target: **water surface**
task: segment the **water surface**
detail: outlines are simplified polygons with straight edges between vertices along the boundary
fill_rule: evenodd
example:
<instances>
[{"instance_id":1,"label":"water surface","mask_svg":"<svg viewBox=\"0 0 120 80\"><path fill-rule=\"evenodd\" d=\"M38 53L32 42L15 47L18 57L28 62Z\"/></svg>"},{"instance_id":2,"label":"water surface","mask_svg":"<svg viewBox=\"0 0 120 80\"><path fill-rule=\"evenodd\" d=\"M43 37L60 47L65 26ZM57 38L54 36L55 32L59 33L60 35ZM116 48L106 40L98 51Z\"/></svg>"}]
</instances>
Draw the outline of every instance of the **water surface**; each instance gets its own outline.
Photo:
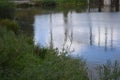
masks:
<instances>
[{"instance_id":1,"label":"water surface","mask_svg":"<svg viewBox=\"0 0 120 80\"><path fill-rule=\"evenodd\" d=\"M86 12L78 13L74 11L70 11L66 13L61 12L51 13L53 12L46 14L40 14L34 15L34 21L33 25L34 37L35 44L42 46L45 46L53 48L58 48L61 52L64 48L68 52L70 56L78 58L82 57L88 61L86 62L99 64L104 63L108 60L114 61L116 60L120 61L120 36L120 12L92 12L90 13Z\"/></svg>"}]
</instances>

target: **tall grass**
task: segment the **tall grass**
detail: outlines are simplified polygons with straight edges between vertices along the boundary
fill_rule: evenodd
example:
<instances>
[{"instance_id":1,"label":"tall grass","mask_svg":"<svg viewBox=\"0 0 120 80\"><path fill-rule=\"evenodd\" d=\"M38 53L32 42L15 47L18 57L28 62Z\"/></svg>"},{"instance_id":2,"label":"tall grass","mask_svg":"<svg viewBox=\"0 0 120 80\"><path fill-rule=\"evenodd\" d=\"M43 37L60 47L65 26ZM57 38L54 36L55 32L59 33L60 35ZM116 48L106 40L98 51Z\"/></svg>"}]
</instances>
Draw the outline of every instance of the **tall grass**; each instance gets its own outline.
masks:
<instances>
[{"instance_id":1,"label":"tall grass","mask_svg":"<svg viewBox=\"0 0 120 80\"><path fill-rule=\"evenodd\" d=\"M120 66L118 62L116 61L113 63L110 61L109 60L106 64L98 66L97 70L98 72L98 76L99 80L120 80Z\"/></svg>"}]
</instances>

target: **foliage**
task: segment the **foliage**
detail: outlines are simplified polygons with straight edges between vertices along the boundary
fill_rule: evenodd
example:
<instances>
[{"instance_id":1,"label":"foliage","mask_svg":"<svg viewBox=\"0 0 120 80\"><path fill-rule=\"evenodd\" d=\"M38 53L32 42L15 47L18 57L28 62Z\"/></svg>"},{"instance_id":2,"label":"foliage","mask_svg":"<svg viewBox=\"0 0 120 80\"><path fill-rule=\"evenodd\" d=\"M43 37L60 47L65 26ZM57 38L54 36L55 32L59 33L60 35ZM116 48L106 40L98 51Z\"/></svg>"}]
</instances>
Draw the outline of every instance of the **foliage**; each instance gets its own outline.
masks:
<instances>
[{"instance_id":1,"label":"foliage","mask_svg":"<svg viewBox=\"0 0 120 80\"><path fill-rule=\"evenodd\" d=\"M38 7L39 5L47 7L57 7L55 6L59 7L64 7L64 8L68 7L66 8L71 7L76 7L85 6L87 4L87 0L33 0L31 1L35 2L35 3Z\"/></svg>"},{"instance_id":2,"label":"foliage","mask_svg":"<svg viewBox=\"0 0 120 80\"><path fill-rule=\"evenodd\" d=\"M8 0L0 0L0 19L6 18L11 19L13 19L14 18L15 6L13 3Z\"/></svg>"},{"instance_id":3,"label":"foliage","mask_svg":"<svg viewBox=\"0 0 120 80\"><path fill-rule=\"evenodd\" d=\"M21 8L25 8L32 7L32 4L27 3L23 3L21 4L17 4L16 7Z\"/></svg>"},{"instance_id":4,"label":"foliage","mask_svg":"<svg viewBox=\"0 0 120 80\"><path fill-rule=\"evenodd\" d=\"M37 47L37 50L33 43L32 39L27 36L19 35L16 36L12 31L7 31L7 30L0 27L0 79L3 80L88 80L87 73L87 69L85 66L85 62L81 60L75 59L70 58L63 55L58 56L58 51L53 49ZM42 56L44 56L40 54L45 54L43 59Z\"/></svg>"},{"instance_id":5,"label":"foliage","mask_svg":"<svg viewBox=\"0 0 120 80\"><path fill-rule=\"evenodd\" d=\"M2 19L1 21L0 19L0 24L1 26L7 28L5 29L11 30L16 33L18 33L20 27L18 25L15 21L6 19Z\"/></svg>"},{"instance_id":6,"label":"foliage","mask_svg":"<svg viewBox=\"0 0 120 80\"><path fill-rule=\"evenodd\" d=\"M55 0L32 0L35 4L35 6L39 6L45 8L49 8L49 7L53 8L57 6L55 5L57 5Z\"/></svg>"}]
</instances>

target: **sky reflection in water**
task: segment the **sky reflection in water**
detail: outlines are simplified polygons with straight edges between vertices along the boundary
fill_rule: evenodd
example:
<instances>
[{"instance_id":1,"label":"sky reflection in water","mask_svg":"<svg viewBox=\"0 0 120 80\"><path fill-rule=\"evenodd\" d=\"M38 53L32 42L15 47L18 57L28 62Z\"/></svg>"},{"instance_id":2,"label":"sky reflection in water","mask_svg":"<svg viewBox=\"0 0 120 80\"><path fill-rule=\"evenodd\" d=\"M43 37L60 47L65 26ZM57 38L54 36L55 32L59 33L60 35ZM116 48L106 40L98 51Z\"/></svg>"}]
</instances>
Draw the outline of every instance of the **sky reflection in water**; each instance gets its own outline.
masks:
<instances>
[{"instance_id":1,"label":"sky reflection in water","mask_svg":"<svg viewBox=\"0 0 120 80\"><path fill-rule=\"evenodd\" d=\"M69 53L71 55L74 57L81 57L85 58L88 62L97 63L105 63L108 59L114 61L114 60L118 60L120 61L120 20L120 14L119 12L109 13L102 13L104 12L98 13L84 13L68 12L68 14L63 14L62 12L60 13L54 13L50 14L36 15L34 18L34 38L35 44L39 44L43 46L47 46L55 48L58 48L59 50L66 49Z\"/></svg>"}]
</instances>

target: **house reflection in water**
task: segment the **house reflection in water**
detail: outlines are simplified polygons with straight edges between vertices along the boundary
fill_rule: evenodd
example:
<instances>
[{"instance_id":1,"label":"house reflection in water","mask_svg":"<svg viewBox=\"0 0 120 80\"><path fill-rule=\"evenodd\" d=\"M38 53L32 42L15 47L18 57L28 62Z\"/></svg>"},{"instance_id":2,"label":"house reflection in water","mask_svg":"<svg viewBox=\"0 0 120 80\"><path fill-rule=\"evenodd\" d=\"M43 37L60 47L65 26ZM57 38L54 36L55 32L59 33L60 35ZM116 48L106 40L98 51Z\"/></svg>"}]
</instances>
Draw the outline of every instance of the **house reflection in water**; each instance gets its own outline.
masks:
<instances>
[{"instance_id":1,"label":"house reflection in water","mask_svg":"<svg viewBox=\"0 0 120 80\"><path fill-rule=\"evenodd\" d=\"M42 15L37 15L35 16L34 29L34 38L35 44L39 44L43 46L48 46L52 48L58 48L60 51L64 49L65 50L69 52L69 54L73 56L74 57L79 57L83 56L86 59L91 62L101 62L102 59L103 63L105 61L108 59L113 60L119 59L120 53L119 55L120 49L119 51L120 45L120 36L119 38L120 32L120 22L119 24L120 18L120 14L119 12L109 13L102 13L104 12L98 13L80 13L72 12L69 12L65 13L57 13Z\"/></svg>"}]
</instances>

